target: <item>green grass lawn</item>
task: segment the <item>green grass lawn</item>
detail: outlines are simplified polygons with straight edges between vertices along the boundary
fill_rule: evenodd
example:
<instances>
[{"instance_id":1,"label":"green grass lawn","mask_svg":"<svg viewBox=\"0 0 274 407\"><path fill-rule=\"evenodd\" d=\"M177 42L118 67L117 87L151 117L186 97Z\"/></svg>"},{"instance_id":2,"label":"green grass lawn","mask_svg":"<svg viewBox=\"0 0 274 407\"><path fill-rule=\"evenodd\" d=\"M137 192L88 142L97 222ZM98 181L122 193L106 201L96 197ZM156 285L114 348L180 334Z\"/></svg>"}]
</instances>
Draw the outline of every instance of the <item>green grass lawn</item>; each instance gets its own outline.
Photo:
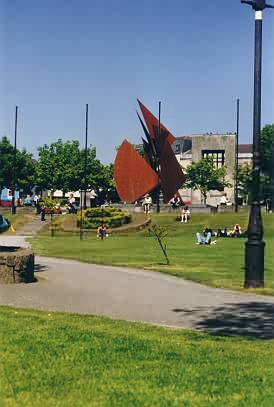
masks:
<instances>
[{"instance_id":1,"label":"green grass lawn","mask_svg":"<svg viewBox=\"0 0 274 407\"><path fill-rule=\"evenodd\" d=\"M238 214L231 213L227 214L222 213L214 215L194 214L189 224L176 223L174 214L162 214L153 216L153 220L166 227L168 232L167 245L170 265L165 265L163 256L154 238L149 234L148 230L113 235L102 241L92 235L81 241L77 235L60 233L52 239L47 231L31 240L36 253L40 255L69 258L92 263L135 267L159 271L213 286L239 289L243 287L244 271L244 245L245 239L217 239L217 245L201 246L195 244L195 236L197 231L201 231L206 225L215 229L226 226L232 228L235 223L239 223L245 229L249 217L245 211ZM274 214L264 214L266 250L265 283L266 288L257 292L274 295Z\"/></svg>"},{"instance_id":2,"label":"green grass lawn","mask_svg":"<svg viewBox=\"0 0 274 407\"><path fill-rule=\"evenodd\" d=\"M96 317L34 311L0 307L0 405L4 407L59 407L63 406L92 407L125 407L138 406L142 407L223 406L269 407L274 405L274 341L250 340L239 338L212 337L206 334L191 331L166 329Z\"/></svg>"}]
</instances>

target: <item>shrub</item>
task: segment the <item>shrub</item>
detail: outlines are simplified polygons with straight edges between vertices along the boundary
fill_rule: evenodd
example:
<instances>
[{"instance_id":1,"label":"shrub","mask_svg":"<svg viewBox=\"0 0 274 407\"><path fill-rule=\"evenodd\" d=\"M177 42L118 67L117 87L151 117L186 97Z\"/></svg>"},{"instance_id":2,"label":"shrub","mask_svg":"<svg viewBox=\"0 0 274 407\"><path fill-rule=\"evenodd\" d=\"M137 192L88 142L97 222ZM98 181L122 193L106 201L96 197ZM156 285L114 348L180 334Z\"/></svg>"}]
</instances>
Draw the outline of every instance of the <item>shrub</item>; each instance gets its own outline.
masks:
<instances>
[{"instance_id":1,"label":"shrub","mask_svg":"<svg viewBox=\"0 0 274 407\"><path fill-rule=\"evenodd\" d=\"M127 212L123 212L120 208L91 208L83 211L83 227L89 229L95 229L99 227L103 223L109 228L113 228L118 227L131 222L132 215ZM81 213L78 213L77 218L77 223L79 227L80 225L81 217Z\"/></svg>"}]
</instances>

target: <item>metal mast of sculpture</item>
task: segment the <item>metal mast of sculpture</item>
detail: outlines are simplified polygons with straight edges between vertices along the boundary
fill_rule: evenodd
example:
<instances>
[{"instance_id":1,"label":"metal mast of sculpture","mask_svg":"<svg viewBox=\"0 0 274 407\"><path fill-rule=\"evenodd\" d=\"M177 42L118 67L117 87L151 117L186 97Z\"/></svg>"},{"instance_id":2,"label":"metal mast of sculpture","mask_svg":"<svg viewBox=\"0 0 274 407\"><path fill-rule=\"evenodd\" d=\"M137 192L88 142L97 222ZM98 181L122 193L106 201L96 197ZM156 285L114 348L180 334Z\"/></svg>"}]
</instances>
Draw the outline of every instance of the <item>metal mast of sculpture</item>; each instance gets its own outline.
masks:
<instances>
[{"instance_id":1,"label":"metal mast of sculpture","mask_svg":"<svg viewBox=\"0 0 274 407\"><path fill-rule=\"evenodd\" d=\"M263 10L266 8L274 8L274 6L266 4L266 0L257 0L251 1L241 0L241 2L252 6L255 12L255 51L254 74L254 102L253 125L253 169L252 192L252 199L248 229L248 241L246 242L245 259L245 288L260 287L264 287L264 251L265 243L263 240L263 226L260 203L260 174L261 170L260 159L260 144L261 122L261 95L262 49L262 26Z\"/></svg>"}]
</instances>

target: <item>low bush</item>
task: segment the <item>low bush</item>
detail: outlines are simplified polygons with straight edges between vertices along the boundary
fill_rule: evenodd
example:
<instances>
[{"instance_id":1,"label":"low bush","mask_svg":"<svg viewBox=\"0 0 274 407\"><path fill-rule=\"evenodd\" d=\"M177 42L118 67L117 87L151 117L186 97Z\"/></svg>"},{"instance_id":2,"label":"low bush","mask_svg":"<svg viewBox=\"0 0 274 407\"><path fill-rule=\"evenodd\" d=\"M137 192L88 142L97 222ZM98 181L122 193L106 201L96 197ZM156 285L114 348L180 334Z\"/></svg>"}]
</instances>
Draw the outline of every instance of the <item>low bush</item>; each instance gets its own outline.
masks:
<instances>
[{"instance_id":1,"label":"low bush","mask_svg":"<svg viewBox=\"0 0 274 407\"><path fill-rule=\"evenodd\" d=\"M118 208L91 208L83 211L83 227L89 229L95 229L99 227L103 223L109 228L113 228L118 227L130 223L132 219L132 214L125 212ZM81 220L81 213L78 213L77 222L79 227Z\"/></svg>"}]
</instances>

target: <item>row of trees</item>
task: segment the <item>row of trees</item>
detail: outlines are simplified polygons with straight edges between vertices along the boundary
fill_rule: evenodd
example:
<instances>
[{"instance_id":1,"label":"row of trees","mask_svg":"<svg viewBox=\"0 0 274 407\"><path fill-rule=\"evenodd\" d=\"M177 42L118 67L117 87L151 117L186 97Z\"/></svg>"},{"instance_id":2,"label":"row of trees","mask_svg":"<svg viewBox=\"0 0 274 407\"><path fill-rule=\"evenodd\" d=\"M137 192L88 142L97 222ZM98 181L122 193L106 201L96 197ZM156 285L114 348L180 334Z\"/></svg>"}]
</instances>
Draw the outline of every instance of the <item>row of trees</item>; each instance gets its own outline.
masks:
<instances>
[{"instance_id":1,"label":"row of trees","mask_svg":"<svg viewBox=\"0 0 274 407\"><path fill-rule=\"evenodd\" d=\"M16 151L16 165L13 169L14 157L14 149L7 137L3 137L0 141L0 190L6 187L10 188L15 181L16 189L20 189L26 194L30 193L34 187L39 191L47 189L53 193L56 190L62 190L63 194L70 191L75 191L85 187L85 176L84 172L85 154L85 150L81 148L78 141L65 141L59 140L49 145L46 144L38 148L38 158L36 161L25 149ZM93 188L101 187L104 189L114 189L113 170L113 164L107 165L103 165L96 157L96 151L94 147L89 147L87 151L87 162L86 181L87 185Z\"/></svg>"},{"instance_id":2,"label":"row of trees","mask_svg":"<svg viewBox=\"0 0 274 407\"><path fill-rule=\"evenodd\" d=\"M38 159L34 160L31 154L24 149L16 151L16 166L13 168L14 158L14 149L6 136L0 140L0 190L13 185L13 178L15 173L16 189L22 190L26 193L31 193L34 187L38 190L50 190L53 194L54 190L62 190L63 194L85 188L84 164L85 160L85 150L81 148L78 141L64 141L60 139L56 142L38 147ZM226 179L225 167L216 169L211 159L204 159L192 164L186 169L187 180L183 187L200 190L205 201L209 190L221 190L231 185ZM274 173L274 124L263 127L261 139L262 176L261 174L262 199L273 197ZM113 164L103 165L96 157L96 151L94 147L90 146L87 151L87 185L92 188L115 189L113 174ZM252 167L248 164L240 165L237 176L239 184L240 196L246 201L250 192L252 179Z\"/></svg>"}]
</instances>

